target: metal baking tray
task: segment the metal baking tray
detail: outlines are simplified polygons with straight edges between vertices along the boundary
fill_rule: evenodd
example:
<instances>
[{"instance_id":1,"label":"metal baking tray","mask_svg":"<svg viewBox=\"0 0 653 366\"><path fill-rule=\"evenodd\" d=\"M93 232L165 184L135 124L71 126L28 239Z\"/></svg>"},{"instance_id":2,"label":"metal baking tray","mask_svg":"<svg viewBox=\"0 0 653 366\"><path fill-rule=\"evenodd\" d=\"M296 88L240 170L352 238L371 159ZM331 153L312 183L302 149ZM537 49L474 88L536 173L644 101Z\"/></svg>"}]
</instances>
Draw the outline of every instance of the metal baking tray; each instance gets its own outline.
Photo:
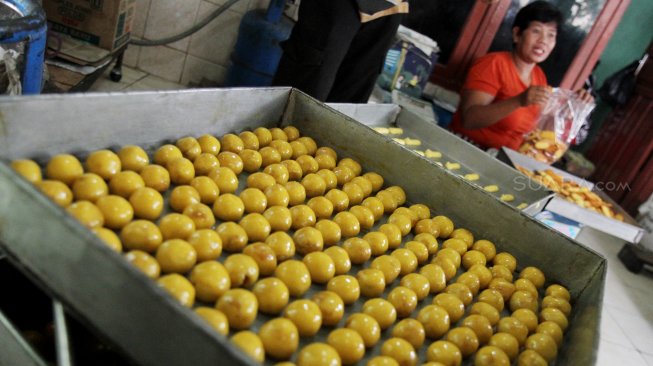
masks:
<instances>
[{"instance_id":1,"label":"metal baking tray","mask_svg":"<svg viewBox=\"0 0 653 366\"><path fill-rule=\"evenodd\" d=\"M484 192L481 188L457 177L353 120L296 90L287 88L229 89L22 97L0 99L0 157L5 160L26 157L45 159L59 152L85 152L117 145L135 144L148 146L184 136L211 133L217 135L263 126L295 125L304 135L313 137L320 145L333 147L342 156L360 160L366 170L375 171L384 176L387 185L401 185L407 193L409 201L427 204L434 213L447 215L459 226L472 230L476 237L492 240L500 251L508 251L518 259L520 268L532 265L544 268L549 281L563 284L570 290L574 307L564 345L559 351L557 365L593 365L598 351L601 308L607 263L599 254L572 241ZM179 304L34 188L18 176L4 163L0 163L0 244L10 259L62 302L68 310L120 348L139 365L161 365L254 364L223 337L214 332L188 309Z\"/></svg>"},{"instance_id":2,"label":"metal baking tray","mask_svg":"<svg viewBox=\"0 0 653 366\"><path fill-rule=\"evenodd\" d=\"M504 194L511 194L515 200L506 203L514 207L525 204L524 212L532 216L540 212L553 196L553 192L538 182L531 180L512 168L507 166L480 149L411 111L392 104L331 104L330 106L352 117L358 121L371 127L398 127L403 129L403 135L384 135L388 138L396 137L418 139L422 142L420 146L403 146L408 149L423 151L429 149L437 151L442 154L441 158L424 158L441 166L448 162L460 164L460 169L450 170L452 174L463 179L466 174L475 173L479 175L479 179L471 183L483 187L490 185L495 185L499 187L499 191L490 194L498 199Z\"/></svg>"},{"instance_id":3,"label":"metal baking tray","mask_svg":"<svg viewBox=\"0 0 653 366\"><path fill-rule=\"evenodd\" d=\"M544 170L549 169L561 176L566 180L571 181L588 188L606 202L611 204L615 212L622 214L624 218L623 222L587 209L568 201L561 196L556 194L553 199L548 202L545 209L578 222L582 224L616 237L635 244L639 243L645 232L631 216L609 196L593 183L533 159L508 148L502 148L501 153L512 166L517 165L521 166L528 170L533 171Z\"/></svg>"}]
</instances>

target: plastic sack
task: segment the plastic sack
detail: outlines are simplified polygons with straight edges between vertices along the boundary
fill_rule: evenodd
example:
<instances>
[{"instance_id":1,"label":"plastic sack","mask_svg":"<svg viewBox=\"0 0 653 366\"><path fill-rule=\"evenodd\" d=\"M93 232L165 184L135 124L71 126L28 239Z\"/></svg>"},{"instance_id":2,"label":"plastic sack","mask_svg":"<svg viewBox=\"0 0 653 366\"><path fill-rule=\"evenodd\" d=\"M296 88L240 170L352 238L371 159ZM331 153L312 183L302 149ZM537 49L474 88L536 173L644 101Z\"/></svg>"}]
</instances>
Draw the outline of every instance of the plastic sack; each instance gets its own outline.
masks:
<instances>
[{"instance_id":1,"label":"plastic sack","mask_svg":"<svg viewBox=\"0 0 653 366\"><path fill-rule=\"evenodd\" d=\"M543 109L537 124L537 128L526 136L519 151L541 162L552 164L562 157L578 133L596 104L588 103L580 99L576 93L570 90L558 88L554 88L548 103Z\"/></svg>"},{"instance_id":2,"label":"plastic sack","mask_svg":"<svg viewBox=\"0 0 653 366\"><path fill-rule=\"evenodd\" d=\"M0 94L13 95L20 95L22 92L22 87L20 79L20 72L18 69L18 63L19 53L11 49L6 50L2 47L0 47Z\"/></svg>"},{"instance_id":3,"label":"plastic sack","mask_svg":"<svg viewBox=\"0 0 653 366\"><path fill-rule=\"evenodd\" d=\"M635 61L614 74L607 78L598 92L601 99L614 108L620 105L625 105L633 91L636 83L636 72L640 63L639 61Z\"/></svg>"}]
</instances>

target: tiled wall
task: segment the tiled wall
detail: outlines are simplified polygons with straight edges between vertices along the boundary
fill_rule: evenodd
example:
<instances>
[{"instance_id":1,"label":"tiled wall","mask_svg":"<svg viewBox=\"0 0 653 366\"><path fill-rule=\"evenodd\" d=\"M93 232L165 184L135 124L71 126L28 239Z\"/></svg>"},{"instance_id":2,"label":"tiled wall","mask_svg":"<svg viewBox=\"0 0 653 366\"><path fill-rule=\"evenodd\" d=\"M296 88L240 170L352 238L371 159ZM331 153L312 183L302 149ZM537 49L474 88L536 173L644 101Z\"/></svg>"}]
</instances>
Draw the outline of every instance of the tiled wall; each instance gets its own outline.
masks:
<instances>
[{"instance_id":1,"label":"tiled wall","mask_svg":"<svg viewBox=\"0 0 653 366\"><path fill-rule=\"evenodd\" d=\"M203 28L191 36L181 40L164 46L142 47L131 45L127 48L124 61L125 65L139 69L167 80L187 85L199 83L204 78L219 85L223 83L229 64L229 59L238 34L238 28L242 17L249 9L266 8L269 0L240 0ZM161 39L177 34L191 27L227 1L225 0L137 0L136 15L133 27L132 37L138 39Z\"/></svg>"}]
</instances>

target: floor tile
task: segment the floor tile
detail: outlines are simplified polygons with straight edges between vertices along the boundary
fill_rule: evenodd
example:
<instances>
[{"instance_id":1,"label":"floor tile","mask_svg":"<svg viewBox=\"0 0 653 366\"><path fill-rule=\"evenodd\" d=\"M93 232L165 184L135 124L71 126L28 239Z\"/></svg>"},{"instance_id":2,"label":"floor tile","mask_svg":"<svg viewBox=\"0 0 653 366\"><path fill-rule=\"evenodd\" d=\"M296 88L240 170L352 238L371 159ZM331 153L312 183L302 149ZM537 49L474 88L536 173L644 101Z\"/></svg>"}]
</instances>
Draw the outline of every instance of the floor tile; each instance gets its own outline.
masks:
<instances>
[{"instance_id":1,"label":"floor tile","mask_svg":"<svg viewBox=\"0 0 653 366\"><path fill-rule=\"evenodd\" d=\"M127 88L131 83L118 82L114 82L110 80L108 75L101 75L93 84L88 90L88 92L110 92L121 91Z\"/></svg>"},{"instance_id":2,"label":"floor tile","mask_svg":"<svg viewBox=\"0 0 653 366\"><path fill-rule=\"evenodd\" d=\"M148 76L132 84L124 90L129 91L134 91L157 90L170 90L185 89L185 86L156 77L157 76L148 75Z\"/></svg>"},{"instance_id":3,"label":"floor tile","mask_svg":"<svg viewBox=\"0 0 653 366\"><path fill-rule=\"evenodd\" d=\"M608 258L608 272L606 277L606 281L604 303L634 314L653 316L653 283L653 277L647 270L639 274L634 274L622 267L618 259Z\"/></svg>"},{"instance_id":4,"label":"floor tile","mask_svg":"<svg viewBox=\"0 0 653 366\"><path fill-rule=\"evenodd\" d=\"M644 315L649 318L653 319L653 292L635 290L634 293L634 301L637 305L639 309L643 311ZM651 352L653 354L653 344Z\"/></svg>"},{"instance_id":5,"label":"floor tile","mask_svg":"<svg viewBox=\"0 0 653 366\"><path fill-rule=\"evenodd\" d=\"M617 324L623 331L636 349L646 352L646 351L651 352L653 343L653 317L640 316L622 311L618 309L609 308L608 310Z\"/></svg>"},{"instance_id":6,"label":"floor tile","mask_svg":"<svg viewBox=\"0 0 653 366\"><path fill-rule=\"evenodd\" d=\"M600 334L600 339L611 343L633 348L635 347L630 340L621 328L616 322L612 316L611 311L608 307L604 307L602 312Z\"/></svg>"},{"instance_id":7,"label":"floor tile","mask_svg":"<svg viewBox=\"0 0 653 366\"><path fill-rule=\"evenodd\" d=\"M653 354L641 353L642 356L645 360L648 366L653 366ZM653 350L651 351L652 353L653 351Z\"/></svg>"},{"instance_id":8,"label":"floor tile","mask_svg":"<svg viewBox=\"0 0 653 366\"><path fill-rule=\"evenodd\" d=\"M643 313L639 308L635 300L633 300L632 295L636 290L630 288L624 285L624 284L620 277L609 271L606 280L604 291L604 306L608 305L609 306L631 314L640 315Z\"/></svg>"},{"instance_id":9,"label":"floor tile","mask_svg":"<svg viewBox=\"0 0 653 366\"><path fill-rule=\"evenodd\" d=\"M633 348L626 347L606 341L602 340L599 345L599 349L596 366L613 366L617 365L638 366L647 366L647 364L643 357L638 351Z\"/></svg>"},{"instance_id":10,"label":"floor tile","mask_svg":"<svg viewBox=\"0 0 653 366\"><path fill-rule=\"evenodd\" d=\"M104 74L100 76L96 82L88 90L92 92L101 92L120 91L125 89L135 82L147 76L145 72L132 68L124 66L121 69L122 75L122 79L118 82L111 81L109 75L113 66L110 66Z\"/></svg>"},{"instance_id":11,"label":"floor tile","mask_svg":"<svg viewBox=\"0 0 653 366\"><path fill-rule=\"evenodd\" d=\"M224 85L224 81L226 76L227 70L224 66L209 62L190 55L188 55L184 67L184 71L180 82L185 85L199 85L205 80L215 85Z\"/></svg>"},{"instance_id":12,"label":"floor tile","mask_svg":"<svg viewBox=\"0 0 653 366\"><path fill-rule=\"evenodd\" d=\"M121 69L122 73L122 78L121 82L126 82L130 84L139 80L149 75L145 72L131 67L128 67L123 65Z\"/></svg>"},{"instance_id":13,"label":"floor tile","mask_svg":"<svg viewBox=\"0 0 653 366\"><path fill-rule=\"evenodd\" d=\"M653 273L647 270L643 270L639 273L636 274L631 272L624 268L625 269L617 271L617 275L623 279L625 285L648 293L653 297Z\"/></svg>"}]
</instances>

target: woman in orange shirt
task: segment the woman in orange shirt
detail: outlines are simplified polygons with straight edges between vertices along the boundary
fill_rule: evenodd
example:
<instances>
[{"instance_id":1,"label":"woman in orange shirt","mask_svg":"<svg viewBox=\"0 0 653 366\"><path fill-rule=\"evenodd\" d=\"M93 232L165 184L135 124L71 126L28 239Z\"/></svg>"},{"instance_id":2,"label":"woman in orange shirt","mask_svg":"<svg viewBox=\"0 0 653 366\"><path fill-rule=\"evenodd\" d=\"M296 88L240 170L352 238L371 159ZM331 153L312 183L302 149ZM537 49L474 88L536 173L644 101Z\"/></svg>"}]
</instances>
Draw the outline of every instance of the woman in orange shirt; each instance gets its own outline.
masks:
<instances>
[{"instance_id":1,"label":"woman in orange shirt","mask_svg":"<svg viewBox=\"0 0 653 366\"><path fill-rule=\"evenodd\" d=\"M521 144L524 135L534 129L541 109L549 100L550 90L544 73L538 64L546 60L555 46L558 28L562 23L562 14L557 8L545 1L536 1L522 8L516 16L512 30L514 48L512 52L498 52L487 54L476 61L469 71L461 96L461 104L453 118L451 128L454 132L462 135L484 148L498 148L505 146L517 150ZM592 98L586 91L580 91L582 99Z\"/></svg>"}]
</instances>

